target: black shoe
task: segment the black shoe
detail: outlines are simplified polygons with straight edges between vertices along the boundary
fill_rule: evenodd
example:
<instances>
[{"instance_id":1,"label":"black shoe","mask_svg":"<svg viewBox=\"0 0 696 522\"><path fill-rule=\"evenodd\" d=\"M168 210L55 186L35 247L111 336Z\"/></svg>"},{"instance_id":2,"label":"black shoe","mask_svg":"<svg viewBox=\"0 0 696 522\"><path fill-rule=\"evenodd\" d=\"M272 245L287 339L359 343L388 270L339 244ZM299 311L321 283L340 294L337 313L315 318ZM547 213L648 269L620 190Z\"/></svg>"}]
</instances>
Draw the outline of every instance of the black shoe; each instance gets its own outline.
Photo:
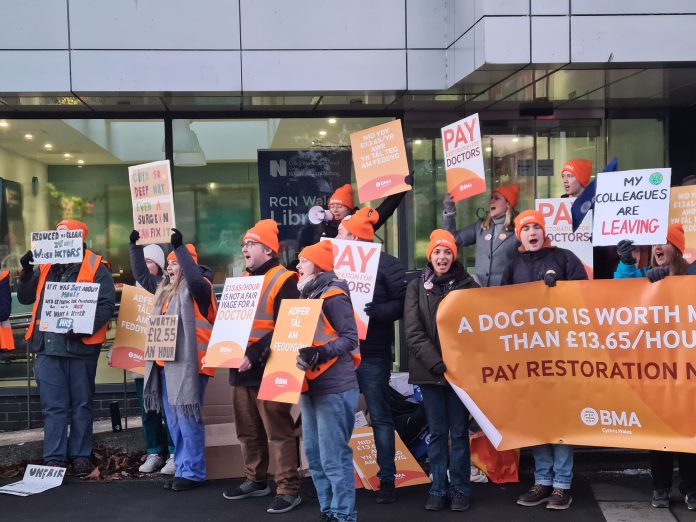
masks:
<instances>
[{"instance_id":1,"label":"black shoe","mask_svg":"<svg viewBox=\"0 0 696 522\"><path fill-rule=\"evenodd\" d=\"M329 514L328 513L324 513L322 512L318 520L320 522L337 522L337 519Z\"/></svg>"},{"instance_id":2,"label":"black shoe","mask_svg":"<svg viewBox=\"0 0 696 522\"><path fill-rule=\"evenodd\" d=\"M44 466L52 467L67 468L67 463L57 460L49 460L44 462Z\"/></svg>"},{"instance_id":3,"label":"black shoe","mask_svg":"<svg viewBox=\"0 0 696 522\"><path fill-rule=\"evenodd\" d=\"M553 489L551 486L546 486L538 484L535 484L530 490L518 497L517 504L524 506L535 506L550 500Z\"/></svg>"},{"instance_id":4,"label":"black shoe","mask_svg":"<svg viewBox=\"0 0 696 522\"><path fill-rule=\"evenodd\" d=\"M670 489L666 488L662 488L660 489L654 489L652 497L652 507L657 508L669 508L670 502Z\"/></svg>"},{"instance_id":5,"label":"black shoe","mask_svg":"<svg viewBox=\"0 0 696 522\"><path fill-rule=\"evenodd\" d=\"M686 494L685 498L685 502L688 510L692 511L696 510L696 495L692 494Z\"/></svg>"},{"instance_id":6,"label":"black shoe","mask_svg":"<svg viewBox=\"0 0 696 522\"><path fill-rule=\"evenodd\" d=\"M397 498L395 486L394 481L380 481L380 488L377 495L376 499L376 503L381 504L390 504L396 502Z\"/></svg>"},{"instance_id":7,"label":"black shoe","mask_svg":"<svg viewBox=\"0 0 696 522\"><path fill-rule=\"evenodd\" d=\"M254 482L246 479L242 484L232 490L228 490L223 493L223 497L227 499L234 500L242 499L252 497L259 497L269 495L271 491L270 487L264 482Z\"/></svg>"},{"instance_id":8,"label":"black shoe","mask_svg":"<svg viewBox=\"0 0 696 522\"><path fill-rule=\"evenodd\" d=\"M451 498L450 510L454 512L465 511L469 509L470 505L470 501L469 497L459 492L455 491Z\"/></svg>"},{"instance_id":9,"label":"black shoe","mask_svg":"<svg viewBox=\"0 0 696 522\"><path fill-rule=\"evenodd\" d=\"M291 495L285 495L277 494L271 504L268 507L266 511L269 513L284 513L289 511L301 503L301 498L299 495L295 496Z\"/></svg>"},{"instance_id":10,"label":"black shoe","mask_svg":"<svg viewBox=\"0 0 696 522\"><path fill-rule=\"evenodd\" d=\"M174 479L166 479L163 484L163 488L166 490L171 490Z\"/></svg>"},{"instance_id":11,"label":"black shoe","mask_svg":"<svg viewBox=\"0 0 696 522\"><path fill-rule=\"evenodd\" d=\"M572 502L572 498L570 489L554 488L551 496L547 504L546 508L553 510L564 510L569 508Z\"/></svg>"},{"instance_id":12,"label":"black shoe","mask_svg":"<svg viewBox=\"0 0 696 522\"><path fill-rule=\"evenodd\" d=\"M439 511L444 508L445 504L446 497L443 497L434 495L430 495L425 505L425 509L429 511Z\"/></svg>"},{"instance_id":13,"label":"black shoe","mask_svg":"<svg viewBox=\"0 0 696 522\"><path fill-rule=\"evenodd\" d=\"M177 477L172 480L171 489L178 492L190 490L195 488L199 486L204 482L200 481L196 481L181 477Z\"/></svg>"},{"instance_id":14,"label":"black shoe","mask_svg":"<svg viewBox=\"0 0 696 522\"><path fill-rule=\"evenodd\" d=\"M95 467L89 459L85 458L77 458L72 462L74 476L79 477L84 477L88 475L93 471Z\"/></svg>"}]
</instances>

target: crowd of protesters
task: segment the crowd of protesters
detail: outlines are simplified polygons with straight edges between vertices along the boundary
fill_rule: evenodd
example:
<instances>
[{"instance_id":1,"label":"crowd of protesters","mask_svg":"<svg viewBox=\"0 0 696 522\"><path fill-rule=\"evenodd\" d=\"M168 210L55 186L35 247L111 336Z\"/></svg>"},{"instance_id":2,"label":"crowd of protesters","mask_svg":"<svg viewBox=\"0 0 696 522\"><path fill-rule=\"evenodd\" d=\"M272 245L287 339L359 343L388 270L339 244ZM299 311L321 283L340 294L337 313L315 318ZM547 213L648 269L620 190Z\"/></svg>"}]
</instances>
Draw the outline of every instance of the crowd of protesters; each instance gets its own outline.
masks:
<instances>
[{"instance_id":1,"label":"crowd of protesters","mask_svg":"<svg viewBox=\"0 0 696 522\"><path fill-rule=\"evenodd\" d=\"M271 341L282 299L322 299L321 315L312 345L299 349L295 365L306 373L300 403L304 448L319 503L320 520L357 521L352 451L349 445L359 396L362 392L374 432L379 483L376 503L397 502L394 427L388 399L395 322L403 317L411 383L420 386L431 439L427 451L432 483L424 509L465 511L471 503L470 415L448 382L436 322L438 306L449 292L471 288L500 286L541 281L553 288L559 280L587 280L586 269L573 252L553 246L546 235L544 216L535 210L517 211L520 187L512 184L493 189L486 217L458 230L456 226L456 206L449 194L444 202L443 227L430 233L426 266L409 283L400 260L383 252L380 257L373 300L364 308L370 320L365 340L359 340L348 284L335 274L332 245L321 237L373 242L375 232L395 210L405 194L390 196L378 209L355 208L350 184L338 188L327 203L333 218L303 232L307 240L298 256L296 272L280 265L277 222L267 219L259 221L242 237L241 250L246 265L245 276L263 276L261 295L246 351L239 368L230 370L235 424L244 462L244 482L222 494L229 501L271 495L268 466L274 466L275 494L266 512L285 513L301 503L295 425L289 404L258 399L264 367L271 353ZM196 248L173 228L167 257L158 245L139 246L136 230L130 236L131 267L138 286L154 295L154 315L178 315L175 361L147 361L144 377L134 379L140 401L147 456L139 471L174 475L163 484L166 490L183 491L198 487L206 478L204 428L201 415L207 382L216 372L201 366L217 312L210 268L199 263ZM92 407L97 361L115 305L115 289L108 262L85 247L82 263L34 266L31 250L22 257L17 299L24 304L33 304L32 321L25 337L37 355L35 369L45 426L44 462L52 466L70 466L76 476L86 476L92 469ZM94 326L91 333L50 333L38 328L46 282L83 282L100 284ZM564 510L572 504L573 447L561 443L533 447L534 485L516 501L522 506L546 505L549 509ZM651 282L696 271L684 261L685 237L681 224L670 225L666 245L652 245L650 265L638 267L639 251L630 241L621 241L613 251L618 262L601 268L618 278L647 277ZM678 460L687 507L696 510L696 459L694 455L651 452L654 507L669 506L673 460ZM566 197L578 197L591 180L591 164L584 159L567 162L561 174ZM7 336L10 299L6 272L0 275L0 321L3 349L11 349L12 335ZM475 273L470 275L458 257L459 248L475 245ZM68 218L56 224L57 229L81 230L85 239L89 232L86 224Z\"/></svg>"}]
</instances>

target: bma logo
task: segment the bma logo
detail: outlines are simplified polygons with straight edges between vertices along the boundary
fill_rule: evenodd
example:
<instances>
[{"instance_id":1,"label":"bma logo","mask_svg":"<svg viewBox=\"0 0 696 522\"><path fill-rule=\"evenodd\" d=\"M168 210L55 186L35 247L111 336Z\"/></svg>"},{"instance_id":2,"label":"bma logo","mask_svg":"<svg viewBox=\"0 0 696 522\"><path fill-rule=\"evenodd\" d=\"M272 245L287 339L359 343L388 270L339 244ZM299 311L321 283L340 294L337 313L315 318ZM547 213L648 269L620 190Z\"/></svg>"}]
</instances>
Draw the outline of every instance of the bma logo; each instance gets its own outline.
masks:
<instances>
[{"instance_id":1,"label":"bma logo","mask_svg":"<svg viewBox=\"0 0 696 522\"><path fill-rule=\"evenodd\" d=\"M269 168L271 177L275 178L279 176L282 177L287 177L287 164L285 159L281 159L279 160L270 160L270 164Z\"/></svg>"},{"instance_id":2,"label":"bma logo","mask_svg":"<svg viewBox=\"0 0 696 522\"><path fill-rule=\"evenodd\" d=\"M642 426L635 412L628 412L624 411L618 412L611 410L597 410L587 407L581 411L580 416L583 423L589 426L594 426L599 423L605 426L609 426L642 427Z\"/></svg>"}]
</instances>

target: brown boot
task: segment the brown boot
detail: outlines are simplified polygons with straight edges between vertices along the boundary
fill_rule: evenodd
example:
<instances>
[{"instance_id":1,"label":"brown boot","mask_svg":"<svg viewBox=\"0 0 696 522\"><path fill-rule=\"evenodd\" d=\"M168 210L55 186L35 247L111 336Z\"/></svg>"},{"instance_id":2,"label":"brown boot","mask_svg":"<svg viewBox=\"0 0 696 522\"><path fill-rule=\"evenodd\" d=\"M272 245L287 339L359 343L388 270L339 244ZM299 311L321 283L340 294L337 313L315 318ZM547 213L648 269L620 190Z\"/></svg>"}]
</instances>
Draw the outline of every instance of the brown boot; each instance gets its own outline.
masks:
<instances>
[{"instance_id":1,"label":"brown boot","mask_svg":"<svg viewBox=\"0 0 696 522\"><path fill-rule=\"evenodd\" d=\"M535 506L550 500L553 489L551 486L544 486L536 483L530 490L519 497L517 501L517 505L528 506Z\"/></svg>"},{"instance_id":2,"label":"brown boot","mask_svg":"<svg viewBox=\"0 0 696 522\"><path fill-rule=\"evenodd\" d=\"M569 508L572 502L572 497L570 493L570 489L554 488L549 501L548 500L547 509L560 510L564 510Z\"/></svg>"}]
</instances>

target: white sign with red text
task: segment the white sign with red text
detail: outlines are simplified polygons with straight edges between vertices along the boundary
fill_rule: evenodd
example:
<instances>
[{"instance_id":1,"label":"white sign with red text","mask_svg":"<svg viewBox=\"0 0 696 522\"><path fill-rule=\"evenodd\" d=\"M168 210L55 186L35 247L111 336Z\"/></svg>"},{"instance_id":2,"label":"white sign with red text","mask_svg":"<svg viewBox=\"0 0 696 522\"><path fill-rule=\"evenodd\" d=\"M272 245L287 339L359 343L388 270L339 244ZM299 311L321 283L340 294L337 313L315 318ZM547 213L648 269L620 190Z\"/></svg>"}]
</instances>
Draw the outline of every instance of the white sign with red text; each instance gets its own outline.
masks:
<instances>
[{"instance_id":1,"label":"white sign with red text","mask_svg":"<svg viewBox=\"0 0 696 522\"><path fill-rule=\"evenodd\" d=\"M455 202L477 195L486 191L485 172L479 120L478 114L474 114L441 129L444 154L447 190Z\"/></svg>"},{"instance_id":2,"label":"white sign with red text","mask_svg":"<svg viewBox=\"0 0 696 522\"><path fill-rule=\"evenodd\" d=\"M605 172L597 174L597 186L595 199L594 222L592 238L594 246L612 246L624 239L631 240L637 245L646 245L665 244L669 220L670 198L671 168L657 168L615 172Z\"/></svg>"}]
</instances>

